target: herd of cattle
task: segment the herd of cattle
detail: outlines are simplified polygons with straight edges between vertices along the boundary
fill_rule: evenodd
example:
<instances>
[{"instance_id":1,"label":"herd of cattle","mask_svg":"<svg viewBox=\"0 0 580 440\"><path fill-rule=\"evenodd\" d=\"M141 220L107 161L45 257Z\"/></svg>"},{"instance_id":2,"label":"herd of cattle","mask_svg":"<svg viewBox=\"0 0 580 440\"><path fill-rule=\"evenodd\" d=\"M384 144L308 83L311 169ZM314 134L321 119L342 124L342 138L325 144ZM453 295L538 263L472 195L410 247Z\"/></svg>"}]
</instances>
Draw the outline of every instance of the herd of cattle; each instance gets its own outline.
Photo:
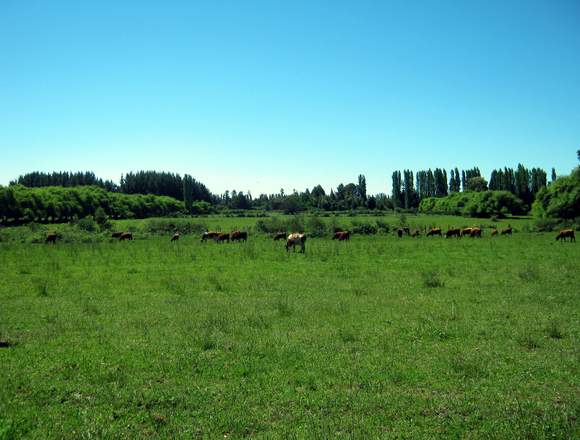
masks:
<instances>
[{"instance_id":1,"label":"herd of cattle","mask_svg":"<svg viewBox=\"0 0 580 440\"><path fill-rule=\"evenodd\" d=\"M432 228L428 231L424 231L427 237L437 236L449 238L454 237L459 238L467 236L474 238L481 238L483 233L481 228L477 227L469 227L465 228L450 228L444 233L441 228ZM212 240L218 243L241 241L247 241L249 234L245 231L235 231L230 233L226 233L214 231L206 231L201 236L201 242ZM300 252L305 253L306 233L294 233L278 232L273 235L274 241L282 240L286 240L286 250L296 250L296 246L300 246ZM405 235L415 238L421 236L421 232L418 228L412 231L409 227L400 227L395 232L400 239ZM575 242L575 233L573 229L564 229L559 232L556 237L556 241L569 239L571 242ZM133 240L133 236L132 232L113 232L111 237L120 241ZM337 231L332 235L332 240L343 241L348 241L351 235L351 231ZM509 224L507 227L500 230L494 228L490 236L503 235L512 235L513 229ZM56 233L49 233L45 239L45 243L56 243L58 236ZM172 242L178 241L180 237L180 233L175 231L170 240Z\"/></svg>"}]
</instances>

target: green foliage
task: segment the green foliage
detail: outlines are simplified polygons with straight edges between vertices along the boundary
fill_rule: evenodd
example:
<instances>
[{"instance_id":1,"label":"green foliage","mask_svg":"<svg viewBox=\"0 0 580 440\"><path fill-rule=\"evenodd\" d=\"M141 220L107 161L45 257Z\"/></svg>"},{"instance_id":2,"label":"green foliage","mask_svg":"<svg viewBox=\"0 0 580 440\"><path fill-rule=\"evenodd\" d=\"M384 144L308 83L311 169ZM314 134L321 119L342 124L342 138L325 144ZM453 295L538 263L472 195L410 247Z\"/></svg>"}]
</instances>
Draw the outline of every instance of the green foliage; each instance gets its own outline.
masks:
<instances>
[{"instance_id":1,"label":"green foliage","mask_svg":"<svg viewBox=\"0 0 580 440\"><path fill-rule=\"evenodd\" d=\"M56 221L70 220L89 216L95 216L101 226L106 226L106 217L121 218L140 218L156 216L166 216L184 211L183 203L170 197L150 195L132 195L110 192L98 187L90 186L80 186L71 188L54 187L29 188L19 185L8 187L0 187L0 220L4 222Z\"/></svg>"},{"instance_id":2,"label":"green foliage","mask_svg":"<svg viewBox=\"0 0 580 440\"><path fill-rule=\"evenodd\" d=\"M502 217L508 214L517 215L523 213L523 203L512 194L506 191L484 191L482 192L472 192L452 193L448 196L443 198L430 198L422 200L419 210L423 213L437 214L460 215L475 217L488 218L492 216Z\"/></svg>"},{"instance_id":3,"label":"green foliage","mask_svg":"<svg viewBox=\"0 0 580 440\"><path fill-rule=\"evenodd\" d=\"M538 219L558 219L571 220L580 217L580 167L576 167L573 171L570 176L559 178L548 187L540 190L532 207L532 214Z\"/></svg>"}]
</instances>

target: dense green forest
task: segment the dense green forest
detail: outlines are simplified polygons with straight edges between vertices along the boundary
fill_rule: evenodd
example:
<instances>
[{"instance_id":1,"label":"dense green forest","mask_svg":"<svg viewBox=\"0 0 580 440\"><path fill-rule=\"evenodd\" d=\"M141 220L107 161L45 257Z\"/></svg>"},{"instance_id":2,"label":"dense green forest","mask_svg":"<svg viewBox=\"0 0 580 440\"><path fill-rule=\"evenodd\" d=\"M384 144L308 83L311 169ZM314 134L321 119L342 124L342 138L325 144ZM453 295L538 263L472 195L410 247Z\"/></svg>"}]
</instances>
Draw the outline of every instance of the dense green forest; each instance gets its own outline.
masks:
<instances>
[{"instance_id":1,"label":"dense green forest","mask_svg":"<svg viewBox=\"0 0 580 440\"><path fill-rule=\"evenodd\" d=\"M151 171L130 172L122 176L118 185L111 181L98 178L91 172L33 172L20 176L7 187L0 187L0 220L4 223L34 221L62 221L72 218L93 215L97 208L102 208L106 215L117 218L138 218L178 214L203 214L232 210L280 211L286 213L310 211L396 210L484 217L526 214L532 210L537 217L573 219L580 216L578 205L578 186L577 169L571 176L558 179L553 168L551 174L551 183L547 182L547 173L539 168L528 169L520 163L516 169L505 167L493 170L488 182L477 167L465 170L451 169L449 173L441 168L416 171L407 170L392 172L392 193L367 194L366 177L361 174L355 183L342 183L327 193L320 184L301 192L265 194L253 198L252 193L234 190L215 195L201 182L186 173L183 177L175 173Z\"/></svg>"}]
</instances>

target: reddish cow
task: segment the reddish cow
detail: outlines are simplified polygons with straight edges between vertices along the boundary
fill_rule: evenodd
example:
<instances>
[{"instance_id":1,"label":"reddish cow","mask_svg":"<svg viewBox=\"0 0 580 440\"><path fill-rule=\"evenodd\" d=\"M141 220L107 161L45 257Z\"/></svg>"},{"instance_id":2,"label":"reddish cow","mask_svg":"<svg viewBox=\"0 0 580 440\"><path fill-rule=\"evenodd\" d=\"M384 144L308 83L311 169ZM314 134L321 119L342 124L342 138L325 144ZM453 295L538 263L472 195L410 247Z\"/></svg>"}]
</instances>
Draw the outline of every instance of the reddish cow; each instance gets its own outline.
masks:
<instances>
[{"instance_id":1,"label":"reddish cow","mask_svg":"<svg viewBox=\"0 0 580 440\"><path fill-rule=\"evenodd\" d=\"M476 227L475 227L471 229L470 235L473 239L473 237L477 237L481 238L482 236L482 231L480 228Z\"/></svg>"},{"instance_id":2,"label":"reddish cow","mask_svg":"<svg viewBox=\"0 0 580 440\"><path fill-rule=\"evenodd\" d=\"M425 235L430 236L436 236L434 235L442 236L442 233L441 228L431 228L431 230Z\"/></svg>"},{"instance_id":3,"label":"reddish cow","mask_svg":"<svg viewBox=\"0 0 580 440\"><path fill-rule=\"evenodd\" d=\"M201 242L204 242L209 239L213 239L215 240L219 234L219 232L211 231L207 231L203 233L201 237Z\"/></svg>"},{"instance_id":4,"label":"reddish cow","mask_svg":"<svg viewBox=\"0 0 580 440\"><path fill-rule=\"evenodd\" d=\"M348 231L339 231L334 233L333 240L344 241L349 240L350 236L350 232Z\"/></svg>"},{"instance_id":5,"label":"reddish cow","mask_svg":"<svg viewBox=\"0 0 580 440\"><path fill-rule=\"evenodd\" d=\"M468 227L461 230L461 236L470 236L473 228L469 227Z\"/></svg>"},{"instance_id":6,"label":"reddish cow","mask_svg":"<svg viewBox=\"0 0 580 440\"><path fill-rule=\"evenodd\" d=\"M248 235L246 231L235 231L231 233L231 241L247 241L247 239Z\"/></svg>"},{"instance_id":7,"label":"reddish cow","mask_svg":"<svg viewBox=\"0 0 580 440\"><path fill-rule=\"evenodd\" d=\"M446 230L445 237L447 238L454 237L458 237L458 239L461 235L461 230L458 228L452 228L447 231Z\"/></svg>"},{"instance_id":8,"label":"reddish cow","mask_svg":"<svg viewBox=\"0 0 580 440\"><path fill-rule=\"evenodd\" d=\"M566 238L570 238L571 243L573 240L575 243L575 233L573 229L565 229L560 231L556 237L556 241L560 240L561 239L562 241L566 241Z\"/></svg>"},{"instance_id":9,"label":"reddish cow","mask_svg":"<svg viewBox=\"0 0 580 440\"><path fill-rule=\"evenodd\" d=\"M120 241L129 240L133 240L133 236L131 232L124 232L120 235L119 239Z\"/></svg>"},{"instance_id":10,"label":"reddish cow","mask_svg":"<svg viewBox=\"0 0 580 440\"><path fill-rule=\"evenodd\" d=\"M230 242L230 234L228 233L219 233L217 237L215 239L216 242L220 243L225 242L225 241Z\"/></svg>"}]
</instances>

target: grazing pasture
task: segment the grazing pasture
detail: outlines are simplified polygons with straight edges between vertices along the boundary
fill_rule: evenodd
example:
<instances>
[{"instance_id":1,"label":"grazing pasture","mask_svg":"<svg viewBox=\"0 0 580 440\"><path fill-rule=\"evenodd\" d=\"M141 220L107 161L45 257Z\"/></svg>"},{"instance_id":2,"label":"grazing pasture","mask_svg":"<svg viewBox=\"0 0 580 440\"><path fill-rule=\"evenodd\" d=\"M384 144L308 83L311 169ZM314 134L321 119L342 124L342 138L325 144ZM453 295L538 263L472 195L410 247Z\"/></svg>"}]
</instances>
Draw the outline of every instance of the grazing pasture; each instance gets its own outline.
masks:
<instances>
[{"instance_id":1,"label":"grazing pasture","mask_svg":"<svg viewBox=\"0 0 580 440\"><path fill-rule=\"evenodd\" d=\"M200 243L200 233L181 234L179 241L169 243L170 235L140 235L138 221L115 225L116 230L133 230L134 241L120 242L109 237L92 243L71 243L61 239L55 244L1 241L0 251L0 438L240 438L573 438L579 436L580 245L554 241L555 234L522 232L523 225L511 219L514 235L455 240L438 237L399 238L393 233L365 236L354 233L346 243L309 236L305 254L284 251L285 242L272 240L272 235L252 233L253 219L209 219L206 226L219 231L250 230L247 242ZM467 227L466 218L450 223L428 217L424 227ZM418 219L410 218L411 226L424 230Z\"/></svg>"}]
</instances>

